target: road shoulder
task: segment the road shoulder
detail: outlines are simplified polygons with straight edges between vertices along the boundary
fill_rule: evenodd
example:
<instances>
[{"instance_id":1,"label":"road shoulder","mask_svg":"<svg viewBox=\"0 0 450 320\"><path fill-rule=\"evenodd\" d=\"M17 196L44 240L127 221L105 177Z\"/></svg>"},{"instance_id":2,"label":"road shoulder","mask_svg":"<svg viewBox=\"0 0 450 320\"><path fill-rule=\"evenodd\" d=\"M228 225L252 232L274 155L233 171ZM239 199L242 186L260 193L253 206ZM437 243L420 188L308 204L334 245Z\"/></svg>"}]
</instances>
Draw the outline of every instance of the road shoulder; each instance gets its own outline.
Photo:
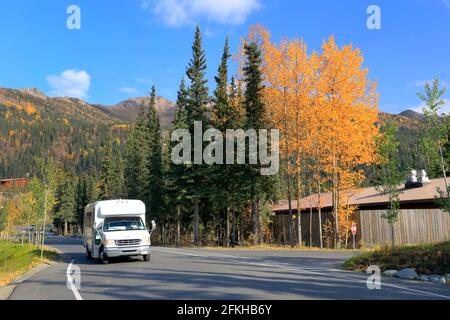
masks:
<instances>
[{"instance_id":1,"label":"road shoulder","mask_svg":"<svg viewBox=\"0 0 450 320\"><path fill-rule=\"evenodd\" d=\"M16 287L23 282L29 279L58 262L50 261L47 262L39 264L17 278L11 282L11 283L4 287L0 288L0 301L3 300L8 300L11 295L12 295Z\"/></svg>"}]
</instances>

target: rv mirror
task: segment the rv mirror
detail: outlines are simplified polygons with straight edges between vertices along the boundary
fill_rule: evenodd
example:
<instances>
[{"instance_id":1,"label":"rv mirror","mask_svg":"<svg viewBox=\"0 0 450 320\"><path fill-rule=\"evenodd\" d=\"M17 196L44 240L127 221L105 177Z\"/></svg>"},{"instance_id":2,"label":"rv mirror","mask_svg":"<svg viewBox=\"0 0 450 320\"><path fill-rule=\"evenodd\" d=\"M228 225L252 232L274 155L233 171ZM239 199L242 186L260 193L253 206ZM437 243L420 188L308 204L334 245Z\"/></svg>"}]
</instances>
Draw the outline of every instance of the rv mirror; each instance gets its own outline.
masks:
<instances>
[{"instance_id":1,"label":"rv mirror","mask_svg":"<svg viewBox=\"0 0 450 320\"><path fill-rule=\"evenodd\" d=\"M152 232L156 230L156 224L155 220L152 220L151 223L151 230L150 231Z\"/></svg>"}]
</instances>

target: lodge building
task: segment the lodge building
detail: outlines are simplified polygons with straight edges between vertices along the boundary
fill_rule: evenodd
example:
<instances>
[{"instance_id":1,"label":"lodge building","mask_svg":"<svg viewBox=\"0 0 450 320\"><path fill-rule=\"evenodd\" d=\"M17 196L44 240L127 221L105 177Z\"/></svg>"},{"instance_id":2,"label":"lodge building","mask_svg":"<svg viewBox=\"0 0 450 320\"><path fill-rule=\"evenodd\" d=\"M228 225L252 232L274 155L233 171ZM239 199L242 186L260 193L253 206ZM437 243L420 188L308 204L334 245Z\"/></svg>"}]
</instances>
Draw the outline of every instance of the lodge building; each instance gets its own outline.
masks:
<instances>
[{"instance_id":1,"label":"lodge building","mask_svg":"<svg viewBox=\"0 0 450 320\"><path fill-rule=\"evenodd\" d=\"M23 187L27 184L28 180L27 178L19 178L17 179L0 179L0 189L6 189L19 188Z\"/></svg>"},{"instance_id":2,"label":"lodge building","mask_svg":"<svg viewBox=\"0 0 450 320\"><path fill-rule=\"evenodd\" d=\"M440 209L437 199L439 195L438 190L446 191L445 182L443 178L430 180L414 188L407 188L405 184L398 187L400 194L400 209L399 218L394 227L396 245L409 244L436 243L450 240L450 214ZM391 242L390 229L386 219L382 217L389 207L389 197L383 194L374 187L346 191L349 205L356 207L355 220L358 227L356 238L357 247L372 247L378 245L385 245ZM333 247L331 224L333 220L332 209L332 194L328 193L317 194L301 199L300 205L301 211L302 241L308 246L312 241L312 245L318 247L320 243L319 228L319 207L321 211L323 243L325 247ZM297 221L290 216L287 201L283 201L273 207L272 225L274 240L277 244L288 244L288 220ZM293 214L297 214L297 201L291 201ZM291 233L295 238L297 224Z\"/></svg>"}]
</instances>

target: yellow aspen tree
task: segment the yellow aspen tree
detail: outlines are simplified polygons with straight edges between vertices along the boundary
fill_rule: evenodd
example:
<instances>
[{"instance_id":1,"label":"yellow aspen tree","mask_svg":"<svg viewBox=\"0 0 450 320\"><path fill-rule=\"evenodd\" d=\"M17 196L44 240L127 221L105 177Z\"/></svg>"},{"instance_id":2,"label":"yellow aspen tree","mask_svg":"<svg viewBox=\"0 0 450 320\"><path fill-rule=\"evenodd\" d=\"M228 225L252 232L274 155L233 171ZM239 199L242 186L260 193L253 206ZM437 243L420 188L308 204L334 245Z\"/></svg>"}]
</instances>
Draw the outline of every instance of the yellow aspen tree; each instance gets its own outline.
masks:
<instances>
[{"instance_id":1,"label":"yellow aspen tree","mask_svg":"<svg viewBox=\"0 0 450 320\"><path fill-rule=\"evenodd\" d=\"M325 151L322 157L323 169L330 177L335 229L335 246L339 247L340 243L339 234L339 218L338 214L339 202L339 195L342 185L342 181L350 178L353 183L363 179L363 175L356 169L360 166L374 163L376 159L376 149L375 138L379 131L375 124L378 116L378 100L375 83L367 79L368 70L363 67L363 58L359 50L354 48L350 45L345 46L340 49L335 42L334 37L330 37L322 46L323 51L320 57L319 77L316 83L317 97L317 103L322 112L320 133Z\"/></svg>"}]
</instances>

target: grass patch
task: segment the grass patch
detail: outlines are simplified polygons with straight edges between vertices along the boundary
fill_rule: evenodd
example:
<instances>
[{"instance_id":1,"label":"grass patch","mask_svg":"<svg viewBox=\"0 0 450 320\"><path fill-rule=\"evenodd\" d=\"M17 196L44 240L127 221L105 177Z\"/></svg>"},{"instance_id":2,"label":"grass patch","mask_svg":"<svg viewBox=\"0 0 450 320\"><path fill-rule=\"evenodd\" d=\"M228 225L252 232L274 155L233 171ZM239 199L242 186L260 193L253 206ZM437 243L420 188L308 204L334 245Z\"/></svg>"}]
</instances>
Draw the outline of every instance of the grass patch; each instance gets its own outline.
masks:
<instances>
[{"instance_id":1,"label":"grass patch","mask_svg":"<svg viewBox=\"0 0 450 320\"><path fill-rule=\"evenodd\" d=\"M0 287L5 286L22 274L29 270L36 265L43 262L57 259L57 253L47 248L44 249L44 258L40 259L40 247L32 245L26 244L23 245L6 241L0 241Z\"/></svg>"},{"instance_id":2,"label":"grass patch","mask_svg":"<svg viewBox=\"0 0 450 320\"><path fill-rule=\"evenodd\" d=\"M345 262L344 267L347 270L364 271L369 265L377 265L382 271L389 270L399 270L405 268L411 268L416 270L420 274L446 274L450 273L450 241L438 244L418 245L403 246L398 247L394 253L391 248L387 247L380 248L368 253L363 254L350 258Z\"/></svg>"}]
</instances>

